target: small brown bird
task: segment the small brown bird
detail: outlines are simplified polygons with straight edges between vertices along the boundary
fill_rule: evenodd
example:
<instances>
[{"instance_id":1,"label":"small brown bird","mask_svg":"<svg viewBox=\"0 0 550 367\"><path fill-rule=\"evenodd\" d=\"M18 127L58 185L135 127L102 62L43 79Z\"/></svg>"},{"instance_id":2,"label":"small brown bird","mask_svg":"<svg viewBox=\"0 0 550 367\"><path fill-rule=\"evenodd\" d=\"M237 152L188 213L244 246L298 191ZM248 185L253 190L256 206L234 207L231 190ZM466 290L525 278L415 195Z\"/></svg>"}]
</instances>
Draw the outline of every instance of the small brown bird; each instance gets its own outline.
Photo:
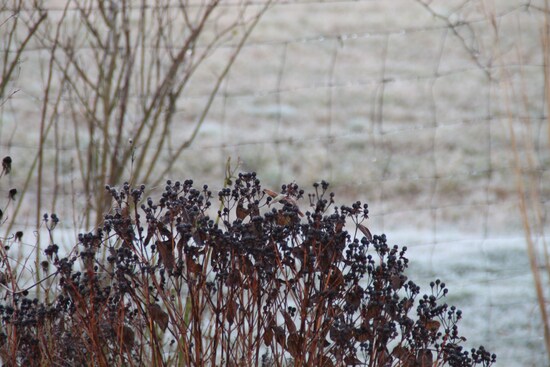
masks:
<instances>
[{"instance_id":1,"label":"small brown bird","mask_svg":"<svg viewBox=\"0 0 550 367\"><path fill-rule=\"evenodd\" d=\"M301 211L297 203L293 198L286 194L277 193L277 192L267 189L262 190L273 199L270 202L270 204L279 202L283 204L289 204L293 206L298 209L298 213L302 218L304 215Z\"/></svg>"}]
</instances>

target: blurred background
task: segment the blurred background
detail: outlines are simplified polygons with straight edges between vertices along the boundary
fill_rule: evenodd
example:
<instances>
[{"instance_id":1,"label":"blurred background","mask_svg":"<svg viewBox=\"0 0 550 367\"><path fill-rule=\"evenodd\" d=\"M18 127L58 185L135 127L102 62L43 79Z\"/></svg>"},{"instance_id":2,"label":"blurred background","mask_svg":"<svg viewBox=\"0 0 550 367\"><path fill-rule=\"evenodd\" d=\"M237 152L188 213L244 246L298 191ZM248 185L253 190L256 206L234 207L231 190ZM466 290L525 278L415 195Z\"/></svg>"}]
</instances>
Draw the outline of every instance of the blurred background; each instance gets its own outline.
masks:
<instances>
[{"instance_id":1,"label":"blurred background","mask_svg":"<svg viewBox=\"0 0 550 367\"><path fill-rule=\"evenodd\" d=\"M76 244L76 233L95 228L110 205L104 185L147 184L151 195L169 179L208 183L215 193L222 187L228 168L257 172L264 186L276 190L284 183L295 182L307 190L315 181L328 180L340 204L359 200L369 203L371 232L386 233L391 243L408 246L411 262L410 277L422 285L440 277L450 289L449 302L464 311L462 331L470 348L481 344L498 355L498 366L541 366L549 364L550 336L547 313L550 272L548 246L550 183L549 69L550 13L548 1L431 0L260 0L62 1L0 0L0 152L13 158L12 171L0 181L3 213L2 236L8 242L16 231L23 231L21 257L40 255L45 239L42 214L55 212L61 219L55 241L68 250ZM8 197L11 188L19 190L14 200Z\"/></svg>"}]
</instances>

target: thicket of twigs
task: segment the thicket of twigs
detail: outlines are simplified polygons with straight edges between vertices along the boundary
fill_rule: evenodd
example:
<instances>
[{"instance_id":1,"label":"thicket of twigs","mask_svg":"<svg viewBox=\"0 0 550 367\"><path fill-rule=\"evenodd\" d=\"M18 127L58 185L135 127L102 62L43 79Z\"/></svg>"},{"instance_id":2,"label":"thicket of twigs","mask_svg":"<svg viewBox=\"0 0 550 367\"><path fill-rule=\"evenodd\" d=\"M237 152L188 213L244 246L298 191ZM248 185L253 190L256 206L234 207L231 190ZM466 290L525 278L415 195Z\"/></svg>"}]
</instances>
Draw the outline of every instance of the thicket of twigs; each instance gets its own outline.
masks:
<instances>
[{"instance_id":1,"label":"thicket of twigs","mask_svg":"<svg viewBox=\"0 0 550 367\"><path fill-rule=\"evenodd\" d=\"M18 167L19 200L14 202L5 224L7 234L15 231L15 218L34 216L37 254L42 251L40 224L44 211L56 212L64 205L67 227L90 228L99 226L109 206L110 196L102 189L107 184L120 185L127 176L130 182L148 183L148 187L160 186L184 151L192 144L206 119L216 95L248 38L262 16L271 6L271 0L256 4L245 1L226 2L218 0L196 2L165 0L153 1L66 1L53 4L32 0L0 1L0 42L2 46L0 66L0 113L3 117L4 106L17 109L16 97L22 66L31 65L41 70L42 80L25 81L38 90L35 108L40 116L25 133L25 142L36 148ZM39 256L34 259L36 281L42 278ZM207 98L189 99L189 90L199 91ZM66 196L71 197L72 214L62 200ZM187 111L184 122L180 114L183 110ZM174 135L175 129L186 134ZM28 201L22 200L28 195L32 198Z\"/></svg>"}]
</instances>

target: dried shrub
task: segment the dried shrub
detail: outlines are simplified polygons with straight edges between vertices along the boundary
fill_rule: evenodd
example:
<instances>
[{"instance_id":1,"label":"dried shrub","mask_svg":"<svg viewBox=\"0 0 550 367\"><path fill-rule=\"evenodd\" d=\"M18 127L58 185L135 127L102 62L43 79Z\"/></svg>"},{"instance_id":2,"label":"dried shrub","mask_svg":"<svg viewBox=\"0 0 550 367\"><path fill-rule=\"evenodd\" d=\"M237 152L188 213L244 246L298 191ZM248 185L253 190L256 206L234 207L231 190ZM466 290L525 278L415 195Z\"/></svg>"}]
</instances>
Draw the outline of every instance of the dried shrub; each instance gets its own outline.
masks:
<instances>
[{"instance_id":1,"label":"dried shrub","mask_svg":"<svg viewBox=\"0 0 550 367\"><path fill-rule=\"evenodd\" d=\"M314 185L314 191L307 195L295 184L283 185L280 192L263 189L255 173L245 173L217 193L220 203L218 213L211 218L213 194L206 185L199 189L193 187L193 181L168 182L159 200L143 198L145 187L133 188L127 183L120 188L106 187L114 202L111 213L105 216L102 227L90 233L80 235L78 246L68 256L60 256L58 247L52 243L45 251L47 261L44 267L53 266L55 298L49 301L30 298L29 289L22 292L10 281L4 283L2 291L0 349L2 360L9 365L115 365L342 366L491 366L497 358L482 347L467 352L462 345L465 340L458 332L458 323L462 316L460 310L443 302L448 290L440 280L433 281L429 294L421 295L419 287L405 275L408 264L405 247L389 246L385 235L372 235L364 223L368 216L368 206L359 202L337 207L325 181ZM45 216L49 227L57 218ZM6 265L7 252L2 248L1 255Z\"/></svg>"}]
</instances>

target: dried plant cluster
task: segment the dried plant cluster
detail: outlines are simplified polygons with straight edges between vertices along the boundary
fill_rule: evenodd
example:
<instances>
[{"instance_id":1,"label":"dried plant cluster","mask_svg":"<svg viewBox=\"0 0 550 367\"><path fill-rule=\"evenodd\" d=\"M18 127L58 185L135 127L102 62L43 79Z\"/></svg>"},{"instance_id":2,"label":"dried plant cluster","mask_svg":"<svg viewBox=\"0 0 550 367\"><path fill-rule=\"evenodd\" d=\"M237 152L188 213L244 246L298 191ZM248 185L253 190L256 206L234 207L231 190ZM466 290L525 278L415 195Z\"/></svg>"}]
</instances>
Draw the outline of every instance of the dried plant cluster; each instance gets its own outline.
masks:
<instances>
[{"instance_id":1,"label":"dried plant cluster","mask_svg":"<svg viewBox=\"0 0 550 367\"><path fill-rule=\"evenodd\" d=\"M143 198L145 187L132 188L128 183L119 188L106 187L113 200L113 210L105 217L101 228L79 236L79 243L71 253L63 255L55 243L46 248L42 265L47 277L30 288L22 289L11 265L8 241L1 247L2 267L0 355L5 365L190 366L352 366L491 366L496 358L482 347L467 352L461 345L466 339L459 335L457 324L462 315L459 310L442 302L448 291L440 280L431 283L430 294L421 295L419 287L404 274L407 267L406 249L388 245L386 235L374 235L362 224L368 216L368 205L359 203L337 207L325 181L314 185L314 191L306 196L296 184L283 185L280 193L262 189L255 173L241 174L217 194L221 205L215 219L209 216L214 195L206 185L199 189L193 187L193 181L168 181L160 199ZM43 217L47 229L52 231L60 218L52 214ZM42 289L40 299L34 297L37 287Z\"/></svg>"}]
</instances>

